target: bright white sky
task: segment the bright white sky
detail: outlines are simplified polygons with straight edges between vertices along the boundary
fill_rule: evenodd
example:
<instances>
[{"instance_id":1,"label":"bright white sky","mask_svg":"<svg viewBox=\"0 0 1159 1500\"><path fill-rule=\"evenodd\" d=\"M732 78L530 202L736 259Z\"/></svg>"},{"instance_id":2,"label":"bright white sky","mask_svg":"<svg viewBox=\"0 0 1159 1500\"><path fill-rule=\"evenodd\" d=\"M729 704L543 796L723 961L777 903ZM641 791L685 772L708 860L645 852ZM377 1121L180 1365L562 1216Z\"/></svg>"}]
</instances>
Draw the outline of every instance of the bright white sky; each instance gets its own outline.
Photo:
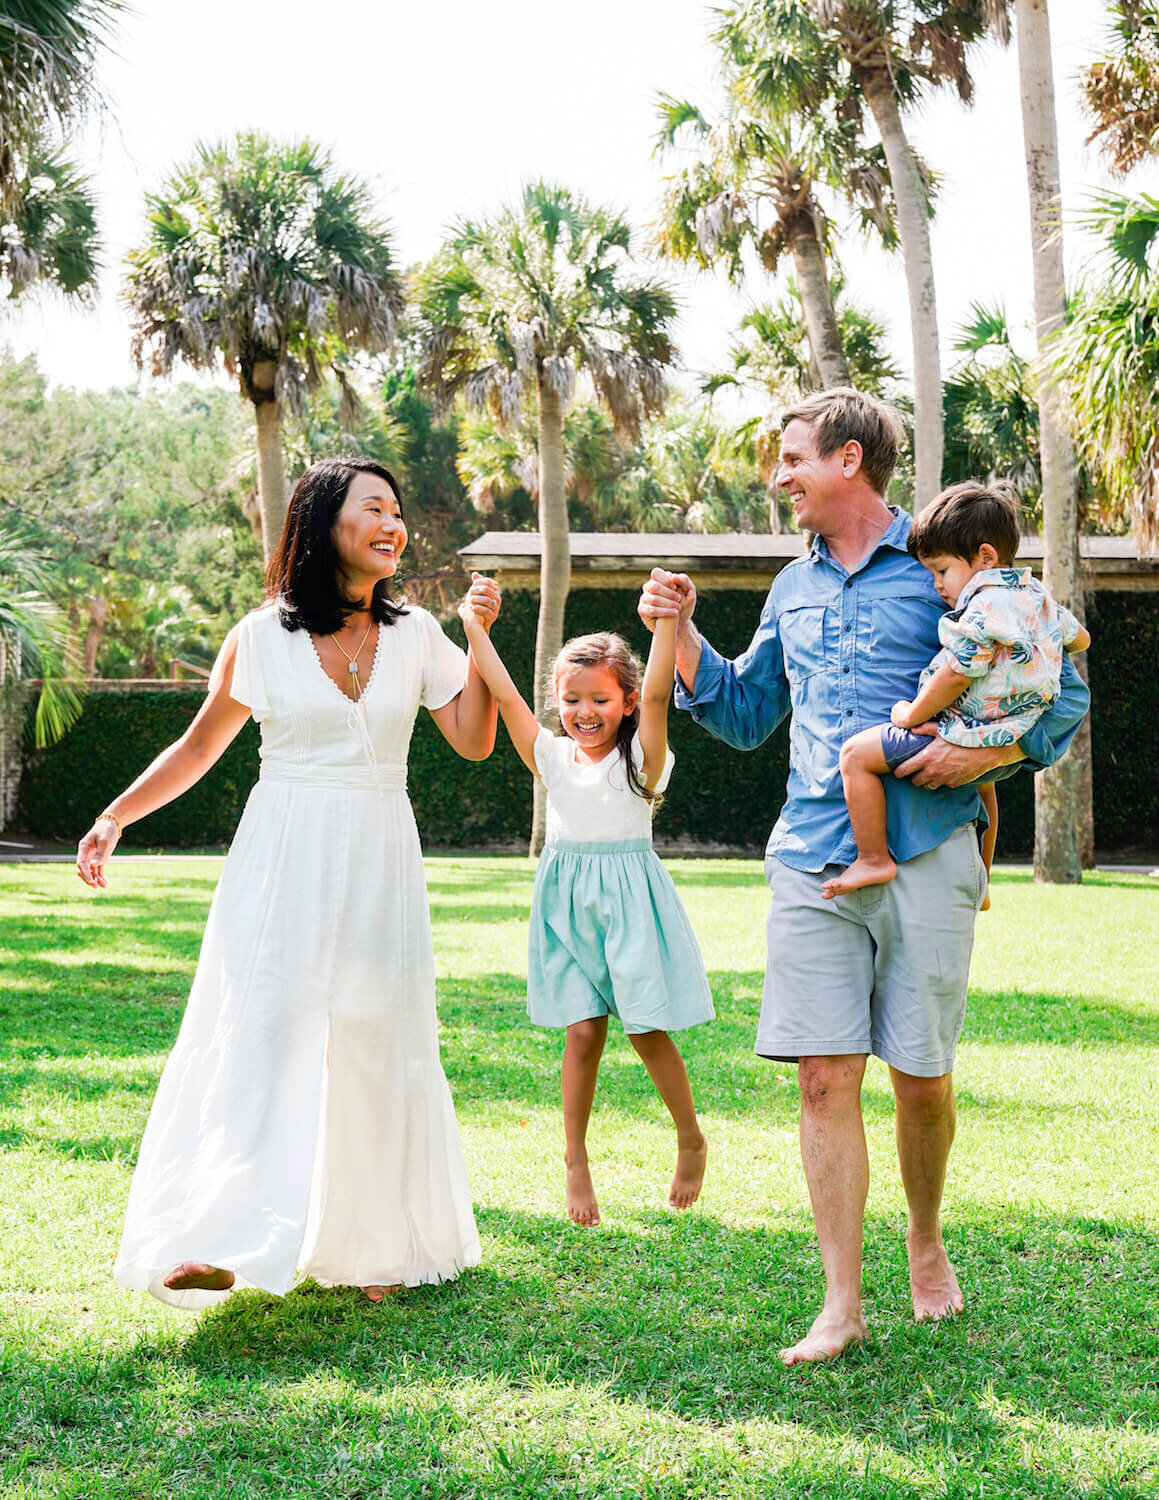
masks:
<instances>
[{"instance_id":1,"label":"bright white sky","mask_svg":"<svg viewBox=\"0 0 1159 1500\"><path fill-rule=\"evenodd\" d=\"M105 248L103 281L95 310L73 310L50 298L0 316L0 339L19 353L34 352L53 383L99 387L132 381L128 323L117 301L123 255L141 234L144 196L201 139L217 139L254 126L283 137L307 135L329 146L340 168L370 179L393 226L401 263L421 261L435 250L445 227L458 216L486 214L539 175L571 186L597 202L622 210L642 230L655 216L664 166L653 158L656 94L664 90L714 108L714 56L706 39L713 13L701 0L587 0L581 7L534 0L430 0L425 4L284 0L273 10L232 0L202 0L195 6L164 0L131 0L135 7L103 72L112 111L89 129L76 148L98 183ZM977 102L969 112L944 95L911 122L912 137L943 180L933 234L944 354L974 300L1005 303L1016 329L1031 318L1031 267L1015 52L990 48L976 61ZM1075 209L1090 189L1110 184L1085 136L1074 81L1078 69L1097 52L1106 24L1105 0L1055 0L1051 7L1066 208ZM748 306L776 294L776 285L760 272L738 293L716 276L667 273L678 284L684 308L677 337L690 373L722 368L735 327ZM911 363L902 262L849 237L841 255L856 300L886 319L898 362ZM1152 170L1128 186L1156 192ZM1071 234L1067 261L1077 267L1082 248Z\"/></svg>"}]
</instances>

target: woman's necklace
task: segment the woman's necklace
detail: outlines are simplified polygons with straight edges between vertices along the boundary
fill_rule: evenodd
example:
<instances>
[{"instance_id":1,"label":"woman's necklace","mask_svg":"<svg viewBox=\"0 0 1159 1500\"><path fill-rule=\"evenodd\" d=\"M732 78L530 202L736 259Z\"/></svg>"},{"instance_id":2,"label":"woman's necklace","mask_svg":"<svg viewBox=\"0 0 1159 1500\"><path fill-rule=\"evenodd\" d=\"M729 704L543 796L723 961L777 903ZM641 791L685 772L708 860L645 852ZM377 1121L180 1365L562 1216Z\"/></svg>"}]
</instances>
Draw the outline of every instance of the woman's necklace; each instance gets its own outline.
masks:
<instances>
[{"instance_id":1,"label":"woman's necklace","mask_svg":"<svg viewBox=\"0 0 1159 1500\"><path fill-rule=\"evenodd\" d=\"M334 634L330 633L330 638L346 658L353 685L356 690L353 702L361 699L364 689L359 677L359 669L357 659L366 643L374 623L373 615L362 639L353 655L347 652Z\"/></svg>"}]
</instances>

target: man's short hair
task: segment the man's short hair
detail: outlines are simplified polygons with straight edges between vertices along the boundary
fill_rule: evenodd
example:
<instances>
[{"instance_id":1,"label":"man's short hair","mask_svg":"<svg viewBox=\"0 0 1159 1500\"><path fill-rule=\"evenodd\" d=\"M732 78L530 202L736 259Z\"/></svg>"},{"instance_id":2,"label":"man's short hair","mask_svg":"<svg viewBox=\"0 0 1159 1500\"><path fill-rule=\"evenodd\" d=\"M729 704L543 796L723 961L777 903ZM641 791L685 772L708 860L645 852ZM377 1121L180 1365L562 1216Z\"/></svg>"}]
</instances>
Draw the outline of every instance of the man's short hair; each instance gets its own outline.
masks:
<instances>
[{"instance_id":1,"label":"man's short hair","mask_svg":"<svg viewBox=\"0 0 1159 1500\"><path fill-rule=\"evenodd\" d=\"M916 516L907 543L909 551L918 559L942 555L973 561L982 545L988 543L996 549L1000 567L1013 566L1020 539L1020 503L1013 488L1001 480L986 485L976 481L967 481L947 488Z\"/></svg>"},{"instance_id":2,"label":"man's short hair","mask_svg":"<svg viewBox=\"0 0 1159 1500\"><path fill-rule=\"evenodd\" d=\"M905 432L901 417L891 405L851 388L838 387L812 394L781 414L781 432L794 420L801 420L811 426L819 457L827 458L848 441L857 441L862 451L861 469L876 491L883 497L895 468Z\"/></svg>"}]
</instances>

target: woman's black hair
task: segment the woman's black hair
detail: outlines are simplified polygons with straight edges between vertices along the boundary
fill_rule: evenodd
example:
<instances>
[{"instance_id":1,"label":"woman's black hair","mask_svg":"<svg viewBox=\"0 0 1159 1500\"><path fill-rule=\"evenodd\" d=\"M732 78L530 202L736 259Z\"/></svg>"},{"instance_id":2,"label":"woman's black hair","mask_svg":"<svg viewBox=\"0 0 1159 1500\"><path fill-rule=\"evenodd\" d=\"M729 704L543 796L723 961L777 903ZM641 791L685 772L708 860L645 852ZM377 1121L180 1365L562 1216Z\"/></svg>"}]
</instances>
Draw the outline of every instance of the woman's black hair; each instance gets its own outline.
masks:
<instances>
[{"instance_id":1,"label":"woman's black hair","mask_svg":"<svg viewBox=\"0 0 1159 1500\"><path fill-rule=\"evenodd\" d=\"M392 472L371 458L326 458L307 469L293 489L281 538L268 566L265 579L267 596L280 598L280 622L289 631L304 629L322 636L338 631L361 602L347 598L340 583L340 561L333 539L333 527L354 477L365 472L383 479L393 491L401 509L401 489ZM371 606L372 618L381 625L390 625L407 610L390 598L388 579L380 579L373 587Z\"/></svg>"}]
</instances>

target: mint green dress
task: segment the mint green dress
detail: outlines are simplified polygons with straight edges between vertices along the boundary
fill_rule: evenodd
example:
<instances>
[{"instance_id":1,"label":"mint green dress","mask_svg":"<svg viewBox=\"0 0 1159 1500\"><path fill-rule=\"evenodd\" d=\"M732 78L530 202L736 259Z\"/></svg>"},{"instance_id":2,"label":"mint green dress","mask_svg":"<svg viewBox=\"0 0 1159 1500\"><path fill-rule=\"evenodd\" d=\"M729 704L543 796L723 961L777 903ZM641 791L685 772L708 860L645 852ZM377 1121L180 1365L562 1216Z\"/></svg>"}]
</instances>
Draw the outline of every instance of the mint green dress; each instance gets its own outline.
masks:
<instances>
[{"instance_id":1,"label":"mint green dress","mask_svg":"<svg viewBox=\"0 0 1159 1500\"><path fill-rule=\"evenodd\" d=\"M560 1029L598 1016L615 1015L628 1033L683 1030L715 1017L712 997L696 938L673 882L652 848L652 804L631 790L619 750L594 765L578 760L576 743L542 729L535 743L535 762L547 792L546 843L539 862L530 915L527 1010L533 1024ZM670 749L656 790L666 788L674 760ZM631 746L634 767L642 766L643 756L637 735Z\"/></svg>"}]
</instances>

